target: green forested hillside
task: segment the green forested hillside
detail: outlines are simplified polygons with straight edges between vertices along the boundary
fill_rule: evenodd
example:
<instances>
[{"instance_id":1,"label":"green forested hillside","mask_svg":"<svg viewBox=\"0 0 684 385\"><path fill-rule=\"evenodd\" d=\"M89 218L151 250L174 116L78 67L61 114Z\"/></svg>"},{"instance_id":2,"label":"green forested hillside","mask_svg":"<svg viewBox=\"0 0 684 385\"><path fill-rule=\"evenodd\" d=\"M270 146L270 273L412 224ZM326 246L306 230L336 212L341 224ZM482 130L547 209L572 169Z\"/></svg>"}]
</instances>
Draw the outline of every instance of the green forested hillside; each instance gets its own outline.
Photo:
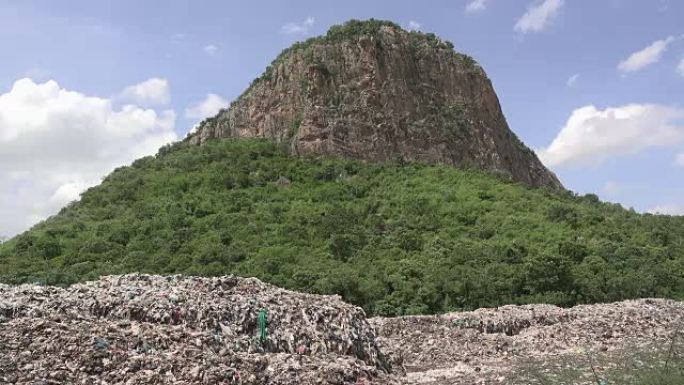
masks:
<instances>
[{"instance_id":1,"label":"green forested hillside","mask_svg":"<svg viewBox=\"0 0 684 385\"><path fill-rule=\"evenodd\" d=\"M429 313L512 303L544 302L564 305L638 297L660 296L684 298L684 218L641 215L612 204L601 203L594 195L581 197L525 188L480 172L414 164L371 165L348 160L292 158L271 142L252 140L224 140L197 147L181 144L163 148L156 157L146 157L117 170L57 215L0 246L0 281L8 283L29 282L64 284L108 274L135 272L254 276L287 288L319 293L337 293L373 314Z\"/></svg>"}]
</instances>

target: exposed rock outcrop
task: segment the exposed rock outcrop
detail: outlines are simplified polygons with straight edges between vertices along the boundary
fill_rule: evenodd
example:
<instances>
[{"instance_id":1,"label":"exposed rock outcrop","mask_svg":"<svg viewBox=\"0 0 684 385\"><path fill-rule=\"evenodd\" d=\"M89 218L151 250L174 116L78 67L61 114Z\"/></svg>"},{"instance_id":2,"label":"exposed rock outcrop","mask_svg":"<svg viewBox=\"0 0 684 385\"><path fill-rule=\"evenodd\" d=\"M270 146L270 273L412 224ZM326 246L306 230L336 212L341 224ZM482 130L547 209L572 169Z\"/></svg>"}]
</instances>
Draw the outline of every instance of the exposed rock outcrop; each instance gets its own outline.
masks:
<instances>
[{"instance_id":1,"label":"exposed rock outcrop","mask_svg":"<svg viewBox=\"0 0 684 385\"><path fill-rule=\"evenodd\" d=\"M249 88L231 106L212 118L206 120L185 140L199 144L213 138L236 137L263 137L287 143L294 153L341 156L370 161L388 161L400 159L478 168L500 174L530 186L557 189L563 188L555 175L544 167L533 152L522 143L508 127L492 85L482 68L470 57L455 52L451 43L443 41L431 34L405 31L393 23L372 20L364 22L354 21L331 28L325 36L310 39L285 50Z\"/></svg>"}]
</instances>

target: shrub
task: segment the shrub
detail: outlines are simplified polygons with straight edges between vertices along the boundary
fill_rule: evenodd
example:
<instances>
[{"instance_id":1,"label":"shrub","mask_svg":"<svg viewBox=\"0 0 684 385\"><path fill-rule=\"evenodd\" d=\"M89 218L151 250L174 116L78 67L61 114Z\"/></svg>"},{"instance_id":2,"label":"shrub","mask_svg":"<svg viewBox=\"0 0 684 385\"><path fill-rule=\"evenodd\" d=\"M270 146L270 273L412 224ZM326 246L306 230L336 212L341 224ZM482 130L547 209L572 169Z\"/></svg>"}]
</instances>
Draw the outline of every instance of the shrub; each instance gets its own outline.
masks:
<instances>
[{"instance_id":1,"label":"shrub","mask_svg":"<svg viewBox=\"0 0 684 385\"><path fill-rule=\"evenodd\" d=\"M199 146L174 146L168 151L112 172L101 185L84 192L82 199L27 232L0 245L0 281L11 283L37 281L64 284L108 274L140 271L152 273L235 274L254 276L291 289L340 294L373 314L429 313L510 303L549 302L563 305L646 296L684 297L684 218L638 214L615 205L521 186L482 172L437 165L429 166L404 161L391 164L365 164L354 160L291 157L277 144L259 140L228 139ZM277 188L276 183L281 177L291 181L288 188ZM347 284L338 278L343 272L345 279L355 278Z\"/></svg>"}]
</instances>

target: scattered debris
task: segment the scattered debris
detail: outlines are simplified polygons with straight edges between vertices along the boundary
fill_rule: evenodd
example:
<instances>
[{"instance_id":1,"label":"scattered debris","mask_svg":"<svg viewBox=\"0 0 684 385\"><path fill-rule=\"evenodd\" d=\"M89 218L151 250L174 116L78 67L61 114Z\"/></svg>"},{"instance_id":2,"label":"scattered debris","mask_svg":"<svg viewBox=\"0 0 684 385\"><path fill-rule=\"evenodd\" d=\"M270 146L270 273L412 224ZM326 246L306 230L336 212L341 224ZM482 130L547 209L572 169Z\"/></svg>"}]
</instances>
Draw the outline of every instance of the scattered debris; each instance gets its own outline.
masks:
<instances>
[{"instance_id":1,"label":"scattered debris","mask_svg":"<svg viewBox=\"0 0 684 385\"><path fill-rule=\"evenodd\" d=\"M342 302L339 297L304 294L280 289L255 279L234 277L206 278L175 276L124 275L106 277L64 289L34 285L0 286L0 383L23 384L340 384L352 385L369 384L515 384L514 375L530 368L550 376L562 369L593 358L587 353L609 355L631 347L660 345L669 340L684 318L684 302L648 299L562 309L547 305L512 306L443 315L366 319L362 309ZM602 372L608 365L596 366Z\"/></svg>"},{"instance_id":2,"label":"scattered debris","mask_svg":"<svg viewBox=\"0 0 684 385\"><path fill-rule=\"evenodd\" d=\"M342 302L339 297L303 294L280 289L257 280L233 277L203 278L172 276L125 275L104 277L100 280L72 286L66 289L28 285L16 286L0 285L0 357L0 383L24 384L47 383L71 383L146 384L150 383L207 384L225 383L246 384L351 384L390 383L388 361L378 350L373 329L367 321L362 309Z\"/></svg>"},{"instance_id":3,"label":"scattered debris","mask_svg":"<svg viewBox=\"0 0 684 385\"><path fill-rule=\"evenodd\" d=\"M567 362L579 362L573 356L585 361L587 352L608 353L630 347L652 345L669 341L680 323L684 321L684 303L659 299L642 299L608 304L582 305L567 309L549 305L505 306L494 309L480 309L472 312L452 313L434 316L411 316L392 318L371 318L370 322L376 326L380 348L396 357L401 357L407 372L407 381L411 383L436 384L512 384L512 376L522 362L534 361L536 365L555 364L560 356Z\"/></svg>"},{"instance_id":4,"label":"scattered debris","mask_svg":"<svg viewBox=\"0 0 684 385\"><path fill-rule=\"evenodd\" d=\"M292 183L289 179L282 176L281 175L275 183L277 187L290 187Z\"/></svg>"}]
</instances>

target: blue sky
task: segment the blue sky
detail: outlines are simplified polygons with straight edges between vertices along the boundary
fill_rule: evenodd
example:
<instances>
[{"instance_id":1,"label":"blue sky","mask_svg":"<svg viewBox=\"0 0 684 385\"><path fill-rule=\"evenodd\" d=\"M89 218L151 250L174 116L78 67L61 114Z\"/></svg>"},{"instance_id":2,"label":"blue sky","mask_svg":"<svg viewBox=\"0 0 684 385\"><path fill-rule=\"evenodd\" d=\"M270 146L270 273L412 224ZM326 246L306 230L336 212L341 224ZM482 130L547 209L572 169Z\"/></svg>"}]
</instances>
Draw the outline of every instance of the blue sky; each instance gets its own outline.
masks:
<instances>
[{"instance_id":1,"label":"blue sky","mask_svg":"<svg viewBox=\"0 0 684 385\"><path fill-rule=\"evenodd\" d=\"M348 1L341 2L293 1L230 2L226 1L74 1L65 2L43 1L0 2L0 142L0 234L13 235L54 212L115 167L152 152L166 141L182 138L197 121L239 95L280 51L295 41L326 32L329 26L353 18L390 19L404 26L436 33L479 61L492 80L511 128L555 171L567 187L580 193L591 192L640 211L655 210L678 215L684 212L684 137L684 2L673 0L610 0L600 1L552 0Z\"/></svg>"}]
</instances>

